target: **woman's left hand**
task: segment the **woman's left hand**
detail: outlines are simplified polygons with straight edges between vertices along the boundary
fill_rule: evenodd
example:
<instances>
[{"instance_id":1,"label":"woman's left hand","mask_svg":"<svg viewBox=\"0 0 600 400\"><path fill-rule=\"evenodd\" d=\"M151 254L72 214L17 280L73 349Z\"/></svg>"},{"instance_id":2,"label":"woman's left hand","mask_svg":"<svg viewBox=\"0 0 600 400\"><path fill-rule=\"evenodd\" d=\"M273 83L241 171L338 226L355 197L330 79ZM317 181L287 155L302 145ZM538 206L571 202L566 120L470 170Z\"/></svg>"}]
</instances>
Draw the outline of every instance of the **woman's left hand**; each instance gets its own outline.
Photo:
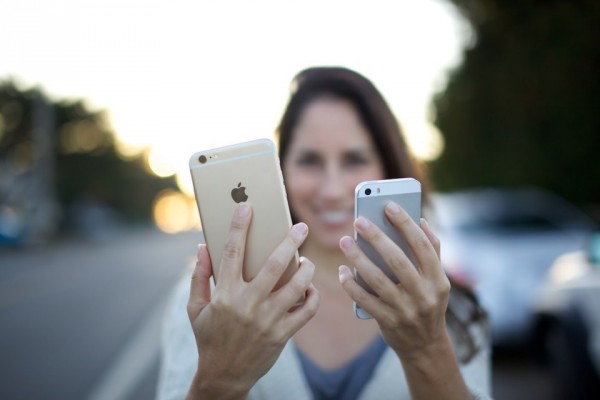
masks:
<instances>
[{"instance_id":1,"label":"woman's left hand","mask_svg":"<svg viewBox=\"0 0 600 400\"><path fill-rule=\"evenodd\" d=\"M347 236L340 239L340 246L344 254L354 266L366 283L377 293L378 297L369 293L356 282L352 273L347 266L341 266L339 272L341 284L354 301L377 320L385 340L395 351L401 360L410 362L433 356L441 348L447 349L449 342L446 329L445 316L449 297L450 283L441 266L440 259L440 242L430 230L425 220L421 220L419 227L404 210L393 202L385 207L386 216L393 225L405 238L413 252L418 266L414 265L400 247L381 231L376 225L364 218L358 218L355 223L358 234L370 244L381 256L398 279L398 285L389 279L361 250L352 238Z\"/></svg>"}]
</instances>

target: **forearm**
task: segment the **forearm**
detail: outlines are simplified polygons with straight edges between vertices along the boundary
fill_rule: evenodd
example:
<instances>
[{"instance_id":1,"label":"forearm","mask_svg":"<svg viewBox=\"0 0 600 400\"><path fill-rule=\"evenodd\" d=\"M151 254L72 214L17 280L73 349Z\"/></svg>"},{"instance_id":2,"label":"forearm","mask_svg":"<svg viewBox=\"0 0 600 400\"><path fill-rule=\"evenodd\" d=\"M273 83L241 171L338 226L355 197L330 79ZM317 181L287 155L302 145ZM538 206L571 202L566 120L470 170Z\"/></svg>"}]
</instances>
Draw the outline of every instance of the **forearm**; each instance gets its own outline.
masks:
<instances>
[{"instance_id":1,"label":"forearm","mask_svg":"<svg viewBox=\"0 0 600 400\"><path fill-rule=\"evenodd\" d=\"M458 400L473 399L462 376L450 341L446 334L444 338L439 344L433 345L429 349L425 349L419 354L408 357L405 355L400 357L402 362L408 384L411 394L412 400L429 399L439 399Z\"/></svg>"}]
</instances>

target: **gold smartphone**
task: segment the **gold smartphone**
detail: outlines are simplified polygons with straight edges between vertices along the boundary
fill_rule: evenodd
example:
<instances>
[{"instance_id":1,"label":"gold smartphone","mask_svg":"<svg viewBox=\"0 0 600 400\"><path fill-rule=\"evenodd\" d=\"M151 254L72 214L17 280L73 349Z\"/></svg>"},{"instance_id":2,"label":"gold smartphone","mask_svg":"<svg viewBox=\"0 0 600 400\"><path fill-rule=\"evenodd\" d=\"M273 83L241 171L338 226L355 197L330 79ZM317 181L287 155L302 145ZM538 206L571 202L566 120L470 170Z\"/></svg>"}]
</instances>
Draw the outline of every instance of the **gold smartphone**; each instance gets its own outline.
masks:
<instances>
[{"instance_id":1,"label":"gold smartphone","mask_svg":"<svg viewBox=\"0 0 600 400\"><path fill-rule=\"evenodd\" d=\"M259 139L251 141L213 149L197 152L191 156L189 164L204 237L210 254L215 282L229 232L231 220L238 203L246 202L252 207L252 219L248 234L244 258L243 277L247 282L255 277L277 246L282 242L292 224L278 156L273 142L268 139ZM279 288L288 281L298 267L298 254L297 251L275 288Z\"/></svg>"}]
</instances>

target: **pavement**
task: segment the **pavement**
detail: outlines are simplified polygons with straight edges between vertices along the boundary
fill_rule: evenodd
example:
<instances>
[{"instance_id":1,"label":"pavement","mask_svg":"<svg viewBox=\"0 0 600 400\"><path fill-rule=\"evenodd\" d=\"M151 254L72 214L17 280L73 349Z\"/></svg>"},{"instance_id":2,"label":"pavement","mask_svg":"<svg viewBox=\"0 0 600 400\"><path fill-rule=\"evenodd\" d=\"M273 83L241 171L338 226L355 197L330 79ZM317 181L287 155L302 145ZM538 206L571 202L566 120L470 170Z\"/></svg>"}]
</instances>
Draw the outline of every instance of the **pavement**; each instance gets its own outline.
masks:
<instances>
[{"instance_id":1,"label":"pavement","mask_svg":"<svg viewBox=\"0 0 600 400\"><path fill-rule=\"evenodd\" d=\"M118 231L99 240L72 238L35 246L0 250L0 399L33 399L144 400L154 398L159 361L159 343L162 314L174 286L193 261L201 233L196 231L173 235L163 233L153 228L139 228ZM499 399L553 399L552 383L547 372L530 359L513 355L509 357L494 357L494 398Z\"/></svg>"}]
</instances>

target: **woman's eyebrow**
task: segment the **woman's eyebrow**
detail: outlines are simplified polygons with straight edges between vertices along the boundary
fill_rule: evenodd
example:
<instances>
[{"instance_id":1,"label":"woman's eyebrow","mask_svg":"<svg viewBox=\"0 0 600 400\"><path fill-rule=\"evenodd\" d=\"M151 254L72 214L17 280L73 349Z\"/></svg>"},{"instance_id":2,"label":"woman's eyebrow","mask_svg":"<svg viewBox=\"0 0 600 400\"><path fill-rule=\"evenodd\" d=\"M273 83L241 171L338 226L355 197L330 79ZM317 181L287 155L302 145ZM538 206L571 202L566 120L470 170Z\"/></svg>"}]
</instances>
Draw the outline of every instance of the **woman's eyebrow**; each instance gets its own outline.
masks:
<instances>
[{"instance_id":1,"label":"woman's eyebrow","mask_svg":"<svg viewBox=\"0 0 600 400\"><path fill-rule=\"evenodd\" d=\"M374 149L370 147L361 147L359 148L355 148L344 151L344 154L351 155L363 155L368 156L375 155L376 153Z\"/></svg>"},{"instance_id":2,"label":"woman's eyebrow","mask_svg":"<svg viewBox=\"0 0 600 400\"><path fill-rule=\"evenodd\" d=\"M370 156L376 154L375 149L368 147L364 147L360 147L345 149L341 150L343 155L359 155ZM322 152L316 149L310 148L299 148L295 153L299 156L321 156Z\"/></svg>"},{"instance_id":3,"label":"woman's eyebrow","mask_svg":"<svg viewBox=\"0 0 600 400\"><path fill-rule=\"evenodd\" d=\"M320 156L320 152L314 149L308 148L301 148L295 152L297 156Z\"/></svg>"}]
</instances>

